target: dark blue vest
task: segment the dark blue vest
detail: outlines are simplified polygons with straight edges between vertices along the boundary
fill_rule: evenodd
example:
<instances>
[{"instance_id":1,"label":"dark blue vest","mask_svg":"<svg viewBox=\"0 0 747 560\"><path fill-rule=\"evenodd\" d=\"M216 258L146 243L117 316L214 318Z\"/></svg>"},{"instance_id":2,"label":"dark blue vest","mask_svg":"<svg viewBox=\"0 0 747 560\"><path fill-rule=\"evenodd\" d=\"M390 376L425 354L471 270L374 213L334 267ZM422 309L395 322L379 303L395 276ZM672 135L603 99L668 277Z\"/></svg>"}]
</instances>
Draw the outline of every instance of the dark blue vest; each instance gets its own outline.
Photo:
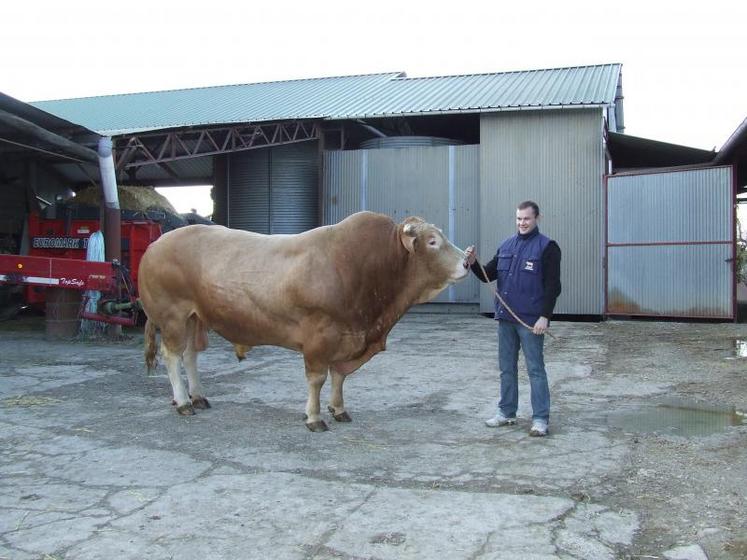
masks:
<instances>
[{"instance_id":1,"label":"dark blue vest","mask_svg":"<svg viewBox=\"0 0 747 560\"><path fill-rule=\"evenodd\" d=\"M542 255L551 239L543 235L536 228L524 238L517 234L505 240L497 250L497 289L505 302L524 322L531 326L535 324L542 312L543 297L544 293L543 284ZM495 320L517 321L496 298Z\"/></svg>"}]
</instances>

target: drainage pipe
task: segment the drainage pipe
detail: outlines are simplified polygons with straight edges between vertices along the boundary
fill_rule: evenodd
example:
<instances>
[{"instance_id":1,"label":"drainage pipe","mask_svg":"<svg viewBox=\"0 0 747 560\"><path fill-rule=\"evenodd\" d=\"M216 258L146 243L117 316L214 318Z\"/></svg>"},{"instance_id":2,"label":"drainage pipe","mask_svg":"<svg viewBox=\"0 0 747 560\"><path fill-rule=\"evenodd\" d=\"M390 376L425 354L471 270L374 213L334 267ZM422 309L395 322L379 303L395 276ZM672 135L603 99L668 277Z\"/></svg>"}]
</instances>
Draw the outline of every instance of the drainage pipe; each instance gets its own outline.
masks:
<instances>
[{"instance_id":1,"label":"drainage pipe","mask_svg":"<svg viewBox=\"0 0 747 560\"><path fill-rule=\"evenodd\" d=\"M24 135L41 141L59 151L64 155L81 161L93 163L97 162L96 151L81 145L18 116L0 109L0 124L3 124ZM39 149L32 146L26 146L32 149Z\"/></svg>"},{"instance_id":2,"label":"drainage pipe","mask_svg":"<svg viewBox=\"0 0 747 560\"><path fill-rule=\"evenodd\" d=\"M104 207L104 232L106 261L121 261L121 218L112 148L112 140L108 137L102 137L98 144L98 158L102 183Z\"/></svg>"},{"instance_id":3,"label":"drainage pipe","mask_svg":"<svg viewBox=\"0 0 747 560\"><path fill-rule=\"evenodd\" d=\"M376 128L366 123L362 119L357 119L355 122L378 137L385 138L389 136Z\"/></svg>"}]
</instances>

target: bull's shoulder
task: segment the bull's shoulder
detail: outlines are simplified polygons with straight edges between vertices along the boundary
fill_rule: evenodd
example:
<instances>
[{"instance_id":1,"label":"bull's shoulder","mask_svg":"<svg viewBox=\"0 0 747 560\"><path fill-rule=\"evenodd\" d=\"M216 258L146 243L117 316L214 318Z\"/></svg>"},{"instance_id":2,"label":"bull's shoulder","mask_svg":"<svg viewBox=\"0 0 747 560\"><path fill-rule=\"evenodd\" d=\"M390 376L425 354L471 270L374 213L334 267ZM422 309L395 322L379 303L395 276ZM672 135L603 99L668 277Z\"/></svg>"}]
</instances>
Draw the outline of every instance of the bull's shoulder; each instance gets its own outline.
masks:
<instances>
[{"instance_id":1,"label":"bull's shoulder","mask_svg":"<svg viewBox=\"0 0 747 560\"><path fill-rule=\"evenodd\" d=\"M350 215L337 224L341 226L360 226L365 224L386 226L390 227L391 226L396 225L392 218L385 214L368 211L360 211Z\"/></svg>"},{"instance_id":2,"label":"bull's shoulder","mask_svg":"<svg viewBox=\"0 0 747 560\"><path fill-rule=\"evenodd\" d=\"M399 227L392 218L384 214L366 211L363 211L352 214L336 224L330 227L332 231L332 236L342 243L352 242L356 244L361 244L367 241L375 243L381 243L386 239L390 239L394 237Z\"/></svg>"}]
</instances>

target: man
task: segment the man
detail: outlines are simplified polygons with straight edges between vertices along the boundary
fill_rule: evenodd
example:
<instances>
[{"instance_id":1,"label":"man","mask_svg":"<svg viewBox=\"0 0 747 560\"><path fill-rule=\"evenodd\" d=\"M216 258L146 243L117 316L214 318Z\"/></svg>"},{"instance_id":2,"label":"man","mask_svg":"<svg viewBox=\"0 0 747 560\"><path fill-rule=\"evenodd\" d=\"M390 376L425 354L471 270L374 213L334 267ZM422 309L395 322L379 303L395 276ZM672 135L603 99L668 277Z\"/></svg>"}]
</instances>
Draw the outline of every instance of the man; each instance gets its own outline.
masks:
<instances>
[{"instance_id":1,"label":"man","mask_svg":"<svg viewBox=\"0 0 747 560\"><path fill-rule=\"evenodd\" d=\"M530 382L532 413L532 423L529 436L542 437L548 434L550 410L550 395L543 355L544 334L547 330L557 298L561 292L560 275L561 252L557 243L539 232L538 223L540 212L536 202L526 201L519 204L516 213L517 233L504 241L490 262L484 266L485 276L472 245L465 251L470 268L482 282L497 280L497 291L500 295L495 304L495 318L498 322L499 363L501 385L498 409L495 416L485 421L488 427L515 425L518 405L518 348L523 349Z\"/></svg>"}]
</instances>

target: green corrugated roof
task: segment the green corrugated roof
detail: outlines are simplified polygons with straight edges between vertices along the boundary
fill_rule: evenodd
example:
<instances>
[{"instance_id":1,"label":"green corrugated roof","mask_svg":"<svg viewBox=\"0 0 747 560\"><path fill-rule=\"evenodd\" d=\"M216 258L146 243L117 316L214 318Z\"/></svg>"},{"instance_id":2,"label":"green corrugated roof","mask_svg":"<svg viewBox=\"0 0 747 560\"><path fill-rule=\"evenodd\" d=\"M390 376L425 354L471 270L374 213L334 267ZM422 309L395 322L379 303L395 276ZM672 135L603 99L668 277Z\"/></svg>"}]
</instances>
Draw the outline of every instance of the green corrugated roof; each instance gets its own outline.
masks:
<instances>
[{"instance_id":1,"label":"green corrugated roof","mask_svg":"<svg viewBox=\"0 0 747 560\"><path fill-rule=\"evenodd\" d=\"M106 135L115 135L188 126L319 118L329 120L440 113L477 112L574 106L606 106L614 104L621 64L609 64L554 69L418 78L407 78L403 72L284 81L35 102L31 105Z\"/></svg>"}]
</instances>

